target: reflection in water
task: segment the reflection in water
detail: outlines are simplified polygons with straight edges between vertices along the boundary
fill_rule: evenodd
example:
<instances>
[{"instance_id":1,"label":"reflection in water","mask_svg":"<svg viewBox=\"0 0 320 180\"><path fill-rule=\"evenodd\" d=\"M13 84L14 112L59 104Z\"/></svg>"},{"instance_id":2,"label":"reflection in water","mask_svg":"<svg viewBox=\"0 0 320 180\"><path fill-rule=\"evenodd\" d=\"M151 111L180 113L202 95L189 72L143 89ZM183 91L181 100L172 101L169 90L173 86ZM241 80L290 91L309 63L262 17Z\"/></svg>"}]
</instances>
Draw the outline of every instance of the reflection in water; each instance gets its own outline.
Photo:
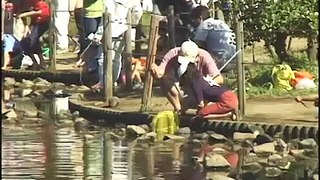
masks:
<instances>
[{"instance_id":1,"label":"reflection in water","mask_svg":"<svg viewBox=\"0 0 320 180\"><path fill-rule=\"evenodd\" d=\"M50 120L19 119L14 125L7 120L4 120L2 131L2 179L49 179L76 180L80 179L93 180L99 180L103 179L104 174L109 172L110 180L123 180L154 179L152 178L171 180L181 179L188 180L200 180L205 179L205 174L202 167L191 162L192 157L198 155L200 151L199 146L195 146L186 144L167 143L143 144L127 143L121 140L115 141L107 140L105 143L101 132L95 132L91 131L85 134L75 132L73 126L67 127L58 127ZM301 170L293 169L287 175L287 179L298 179L301 175L303 167L297 167ZM45 112L50 113L50 108L43 103L38 106L44 108ZM206 175L210 176L211 172Z\"/></svg>"}]
</instances>

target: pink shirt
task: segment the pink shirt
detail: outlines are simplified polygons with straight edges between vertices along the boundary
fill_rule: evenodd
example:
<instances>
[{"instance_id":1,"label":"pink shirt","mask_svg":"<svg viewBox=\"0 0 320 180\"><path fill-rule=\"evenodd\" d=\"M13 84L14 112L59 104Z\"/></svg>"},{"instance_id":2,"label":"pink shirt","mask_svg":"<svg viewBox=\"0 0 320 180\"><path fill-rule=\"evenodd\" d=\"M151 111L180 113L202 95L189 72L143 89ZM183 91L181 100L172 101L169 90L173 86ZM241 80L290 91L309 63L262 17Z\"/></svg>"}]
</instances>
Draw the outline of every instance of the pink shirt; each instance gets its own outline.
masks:
<instances>
[{"instance_id":1,"label":"pink shirt","mask_svg":"<svg viewBox=\"0 0 320 180\"><path fill-rule=\"evenodd\" d=\"M199 48L199 51L197 59L197 70L204 76L208 75L215 76L221 73L219 71L218 69L213 58L212 57L206 50L202 49ZM167 71L172 68L174 63L170 63L173 61L177 62L178 57L180 49L180 47L178 47L170 50L169 50L163 58L160 64L159 69Z\"/></svg>"}]
</instances>

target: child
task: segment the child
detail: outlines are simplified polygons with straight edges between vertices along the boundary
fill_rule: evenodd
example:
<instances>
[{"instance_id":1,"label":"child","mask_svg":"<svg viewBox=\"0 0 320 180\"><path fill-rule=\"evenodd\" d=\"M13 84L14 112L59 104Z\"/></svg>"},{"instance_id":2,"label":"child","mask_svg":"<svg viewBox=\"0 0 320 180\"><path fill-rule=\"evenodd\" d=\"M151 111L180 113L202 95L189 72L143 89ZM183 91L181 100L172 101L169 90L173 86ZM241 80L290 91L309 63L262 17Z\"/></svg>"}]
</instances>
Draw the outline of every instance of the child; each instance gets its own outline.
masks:
<instances>
[{"instance_id":1,"label":"child","mask_svg":"<svg viewBox=\"0 0 320 180\"><path fill-rule=\"evenodd\" d=\"M211 82L201 75L196 72L196 67L194 63L189 63L186 71L181 78L182 84L186 83L186 84L190 85L198 106L198 115L203 117L212 114L223 114L231 112L234 113L238 110L238 100L236 95L230 90L227 87L221 86L211 80ZM205 101L210 102L205 104Z\"/></svg>"},{"instance_id":2,"label":"child","mask_svg":"<svg viewBox=\"0 0 320 180\"><path fill-rule=\"evenodd\" d=\"M27 2L29 2L32 10L20 14L18 17L19 18L31 17L31 23L32 29L29 35L21 41L23 48L28 56L30 56L34 63L33 62L32 69L34 70L45 69L45 64L40 42L39 38L49 29L50 21L50 11L49 6L45 1L41 0L31 0ZM40 60L40 64L38 64L36 58L33 54L37 54Z\"/></svg>"}]
</instances>

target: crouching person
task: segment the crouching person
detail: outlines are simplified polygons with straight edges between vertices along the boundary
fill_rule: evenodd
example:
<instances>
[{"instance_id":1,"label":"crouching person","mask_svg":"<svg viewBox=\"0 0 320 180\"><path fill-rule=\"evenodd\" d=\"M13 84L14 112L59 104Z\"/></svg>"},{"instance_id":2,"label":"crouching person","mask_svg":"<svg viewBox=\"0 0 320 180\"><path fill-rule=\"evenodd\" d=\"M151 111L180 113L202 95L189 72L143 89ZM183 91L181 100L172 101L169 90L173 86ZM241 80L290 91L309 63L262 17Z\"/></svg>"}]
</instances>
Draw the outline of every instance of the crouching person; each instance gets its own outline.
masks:
<instances>
[{"instance_id":1,"label":"crouching person","mask_svg":"<svg viewBox=\"0 0 320 180\"><path fill-rule=\"evenodd\" d=\"M189 40L182 43L181 47L174 48L168 51L162 60L159 66L153 64L151 68L152 73L155 78L160 79L161 87L167 98L172 105L175 111L179 113L184 113L188 108L192 108L193 95L188 92L190 88L182 86L183 90L188 95L186 103L181 103L181 94L179 82L182 75L185 71L189 63L196 65L196 71L200 74L204 76L214 77L217 76L214 81L219 84L223 84L223 78L218 69L212 56L206 51L200 48L198 48L197 44L190 40Z\"/></svg>"},{"instance_id":2,"label":"crouching person","mask_svg":"<svg viewBox=\"0 0 320 180\"><path fill-rule=\"evenodd\" d=\"M226 87L222 85L217 84L215 81L210 78L205 77L200 74L196 71L196 66L193 64L189 64L186 71L181 78L181 84L190 85L198 107L198 111L197 112L199 116L204 117L212 114L214 115L232 113L232 120L236 120L237 117L238 101L236 94L234 93Z\"/></svg>"}]
</instances>

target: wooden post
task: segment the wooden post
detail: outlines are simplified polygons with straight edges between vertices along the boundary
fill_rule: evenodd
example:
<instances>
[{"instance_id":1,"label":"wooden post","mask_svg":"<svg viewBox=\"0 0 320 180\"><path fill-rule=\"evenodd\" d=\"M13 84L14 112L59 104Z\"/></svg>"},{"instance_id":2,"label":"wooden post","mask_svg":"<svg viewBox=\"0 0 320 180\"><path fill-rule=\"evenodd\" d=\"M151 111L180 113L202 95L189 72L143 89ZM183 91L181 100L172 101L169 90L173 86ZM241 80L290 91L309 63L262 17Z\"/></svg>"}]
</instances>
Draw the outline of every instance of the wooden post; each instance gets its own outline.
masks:
<instances>
[{"instance_id":1,"label":"wooden post","mask_svg":"<svg viewBox=\"0 0 320 180\"><path fill-rule=\"evenodd\" d=\"M126 85L126 89L128 90L132 90L132 78L131 80L132 72L132 67L131 69L132 63L132 45L131 28L132 28L131 23L132 9L129 9L128 11L127 18L128 28L126 32L125 33L125 39L126 43L125 48L125 55L126 59L125 63L125 67Z\"/></svg>"},{"instance_id":2,"label":"wooden post","mask_svg":"<svg viewBox=\"0 0 320 180\"><path fill-rule=\"evenodd\" d=\"M113 77L112 79L113 70L112 65L113 67L112 58L112 34L112 30L111 26L112 26L111 18L111 14L109 14L106 10L103 16L104 25L106 25L106 29L104 29L103 37L103 41L104 63L104 73L103 77L104 81L104 98L105 102L108 102L109 98L111 98L113 95Z\"/></svg>"},{"instance_id":3,"label":"wooden post","mask_svg":"<svg viewBox=\"0 0 320 180\"><path fill-rule=\"evenodd\" d=\"M148 51L148 55L146 71L146 77L144 87L143 94L142 98L140 111L147 111L148 108L150 104L150 100L152 91L153 78L151 74L151 66L155 61L156 48L158 36L159 22L162 16L156 15L151 15L151 24L149 36Z\"/></svg>"},{"instance_id":4,"label":"wooden post","mask_svg":"<svg viewBox=\"0 0 320 180\"><path fill-rule=\"evenodd\" d=\"M142 18L141 18L137 26L136 27L135 44L135 48L134 50L135 54L133 56L136 58L140 58L141 56L141 44L142 44L140 40L141 40L142 36Z\"/></svg>"},{"instance_id":5,"label":"wooden post","mask_svg":"<svg viewBox=\"0 0 320 180\"><path fill-rule=\"evenodd\" d=\"M49 42L49 52L50 50L49 57L50 61L49 66L49 70L53 72L57 71L56 70L56 43L57 39L55 31L55 16L54 14L56 10L56 8L54 4L54 0L51 0L49 6L50 6L51 16L49 32L50 39Z\"/></svg>"},{"instance_id":6,"label":"wooden post","mask_svg":"<svg viewBox=\"0 0 320 180\"><path fill-rule=\"evenodd\" d=\"M108 135L105 132L103 135L103 176L104 180L110 180L112 179L113 161L112 142Z\"/></svg>"},{"instance_id":7,"label":"wooden post","mask_svg":"<svg viewBox=\"0 0 320 180\"><path fill-rule=\"evenodd\" d=\"M238 94L240 115L240 119L242 119L245 114L245 98L246 94L245 89L245 79L243 61L244 48L243 45L243 22L241 21L236 21L237 26L236 31L236 47L237 51L240 50L241 50L237 56L237 80Z\"/></svg>"},{"instance_id":8,"label":"wooden post","mask_svg":"<svg viewBox=\"0 0 320 180\"><path fill-rule=\"evenodd\" d=\"M175 6L171 5L169 7L169 14L167 16L168 22L169 42L170 48L172 48L176 47L175 40L175 22L174 11L174 7Z\"/></svg>"}]
</instances>

